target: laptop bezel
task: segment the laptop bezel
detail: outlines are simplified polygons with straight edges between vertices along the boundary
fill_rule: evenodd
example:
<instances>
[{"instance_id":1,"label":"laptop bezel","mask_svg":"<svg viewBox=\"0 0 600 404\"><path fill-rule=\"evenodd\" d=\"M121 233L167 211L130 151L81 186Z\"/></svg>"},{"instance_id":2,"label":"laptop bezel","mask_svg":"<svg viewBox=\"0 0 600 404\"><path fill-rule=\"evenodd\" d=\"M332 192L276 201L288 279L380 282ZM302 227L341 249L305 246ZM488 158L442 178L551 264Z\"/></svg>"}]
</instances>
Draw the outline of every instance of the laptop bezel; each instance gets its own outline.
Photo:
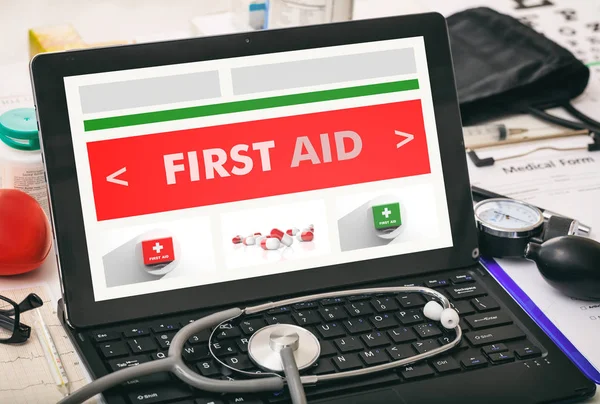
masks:
<instances>
[{"instance_id":1,"label":"laptop bezel","mask_svg":"<svg viewBox=\"0 0 600 404\"><path fill-rule=\"evenodd\" d=\"M69 323L75 327L85 327L196 309L362 283L396 277L473 265L477 239L464 146L446 23L444 17L437 12L281 30L269 30L222 36L45 54L38 55L31 61L31 73L51 204L58 264ZM377 41L409 37L424 37L452 233L453 247L410 254L316 268L307 270L96 302L94 298L78 184L65 97L64 77L78 75L226 58Z\"/></svg>"}]
</instances>

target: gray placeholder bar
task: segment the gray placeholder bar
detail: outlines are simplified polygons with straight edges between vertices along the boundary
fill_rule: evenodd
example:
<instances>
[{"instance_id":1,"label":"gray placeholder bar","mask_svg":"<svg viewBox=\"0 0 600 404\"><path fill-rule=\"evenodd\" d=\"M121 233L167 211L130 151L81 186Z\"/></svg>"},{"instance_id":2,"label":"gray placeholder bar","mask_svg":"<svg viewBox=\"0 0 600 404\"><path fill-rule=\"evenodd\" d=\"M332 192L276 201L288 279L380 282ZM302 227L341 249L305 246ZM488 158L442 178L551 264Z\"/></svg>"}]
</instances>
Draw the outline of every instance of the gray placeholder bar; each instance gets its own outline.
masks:
<instances>
[{"instance_id":1,"label":"gray placeholder bar","mask_svg":"<svg viewBox=\"0 0 600 404\"><path fill-rule=\"evenodd\" d=\"M79 88L82 110L83 114L105 112L116 110L151 106L171 103L191 101L221 97L218 71L202 72L162 77L158 77L118 82L83 86Z\"/></svg>"},{"instance_id":2,"label":"gray placeholder bar","mask_svg":"<svg viewBox=\"0 0 600 404\"><path fill-rule=\"evenodd\" d=\"M369 79L416 73L416 66L413 48L407 48L315 59L236 68L231 69L234 95L239 95L336 83L358 80Z\"/></svg>"}]
</instances>

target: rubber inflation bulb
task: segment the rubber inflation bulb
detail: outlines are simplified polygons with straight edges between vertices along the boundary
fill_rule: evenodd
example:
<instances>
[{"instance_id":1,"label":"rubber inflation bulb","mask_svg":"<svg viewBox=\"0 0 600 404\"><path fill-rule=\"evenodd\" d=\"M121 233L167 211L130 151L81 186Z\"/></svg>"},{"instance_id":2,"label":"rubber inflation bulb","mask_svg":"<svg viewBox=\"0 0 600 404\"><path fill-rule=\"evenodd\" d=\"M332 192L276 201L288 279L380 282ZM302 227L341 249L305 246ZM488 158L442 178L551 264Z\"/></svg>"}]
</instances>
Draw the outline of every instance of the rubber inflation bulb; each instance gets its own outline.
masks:
<instances>
[{"instance_id":1,"label":"rubber inflation bulb","mask_svg":"<svg viewBox=\"0 0 600 404\"><path fill-rule=\"evenodd\" d=\"M588 238L571 235L551 239L541 244L532 242L528 243L525 253L526 258L536 263L540 272L548 283L568 296L584 300L600 300L600 243Z\"/></svg>"},{"instance_id":2,"label":"rubber inflation bulb","mask_svg":"<svg viewBox=\"0 0 600 404\"><path fill-rule=\"evenodd\" d=\"M435 321L440 321L441 316L443 309L443 308L438 302L434 301L429 301L425 306L423 310L423 314L429 319Z\"/></svg>"}]
</instances>

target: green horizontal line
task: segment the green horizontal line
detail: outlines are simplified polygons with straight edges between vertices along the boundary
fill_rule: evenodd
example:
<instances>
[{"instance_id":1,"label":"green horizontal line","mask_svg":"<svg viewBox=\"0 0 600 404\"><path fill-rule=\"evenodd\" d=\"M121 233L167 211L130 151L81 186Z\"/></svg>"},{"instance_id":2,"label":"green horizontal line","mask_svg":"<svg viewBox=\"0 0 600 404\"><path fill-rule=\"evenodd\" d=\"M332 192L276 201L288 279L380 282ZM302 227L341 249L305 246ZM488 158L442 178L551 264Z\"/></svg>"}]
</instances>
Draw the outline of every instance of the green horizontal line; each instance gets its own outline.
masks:
<instances>
[{"instance_id":1,"label":"green horizontal line","mask_svg":"<svg viewBox=\"0 0 600 404\"><path fill-rule=\"evenodd\" d=\"M589 67L593 66L600 65L600 61L596 61L594 62L588 63L587 66Z\"/></svg>"},{"instance_id":2,"label":"green horizontal line","mask_svg":"<svg viewBox=\"0 0 600 404\"><path fill-rule=\"evenodd\" d=\"M177 120L248 111L334 100L419 89L419 84L417 79L408 80L343 88L255 99L167 110L95 119L84 120L84 131L91 131Z\"/></svg>"}]
</instances>

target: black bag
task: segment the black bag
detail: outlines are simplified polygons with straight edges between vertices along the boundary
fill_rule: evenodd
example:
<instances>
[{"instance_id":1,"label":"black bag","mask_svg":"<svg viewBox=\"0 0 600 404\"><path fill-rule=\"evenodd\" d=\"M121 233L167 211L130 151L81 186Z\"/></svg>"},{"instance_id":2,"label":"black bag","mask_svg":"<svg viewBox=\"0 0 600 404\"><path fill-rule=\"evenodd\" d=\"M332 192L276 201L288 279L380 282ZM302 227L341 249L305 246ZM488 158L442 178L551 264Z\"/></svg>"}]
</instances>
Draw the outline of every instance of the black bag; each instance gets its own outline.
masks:
<instances>
[{"instance_id":1,"label":"black bag","mask_svg":"<svg viewBox=\"0 0 600 404\"><path fill-rule=\"evenodd\" d=\"M561 119L545 113L544 109L563 106L574 116L584 121L578 114L582 114L571 106L569 101L582 93L587 85L590 73L588 68L570 52L512 17L481 7L460 12L447 18L454 66L463 125L474 125L507 115L527 113L573 129L599 129L599 123L585 116L594 125L584 126L576 122Z\"/></svg>"}]
</instances>

